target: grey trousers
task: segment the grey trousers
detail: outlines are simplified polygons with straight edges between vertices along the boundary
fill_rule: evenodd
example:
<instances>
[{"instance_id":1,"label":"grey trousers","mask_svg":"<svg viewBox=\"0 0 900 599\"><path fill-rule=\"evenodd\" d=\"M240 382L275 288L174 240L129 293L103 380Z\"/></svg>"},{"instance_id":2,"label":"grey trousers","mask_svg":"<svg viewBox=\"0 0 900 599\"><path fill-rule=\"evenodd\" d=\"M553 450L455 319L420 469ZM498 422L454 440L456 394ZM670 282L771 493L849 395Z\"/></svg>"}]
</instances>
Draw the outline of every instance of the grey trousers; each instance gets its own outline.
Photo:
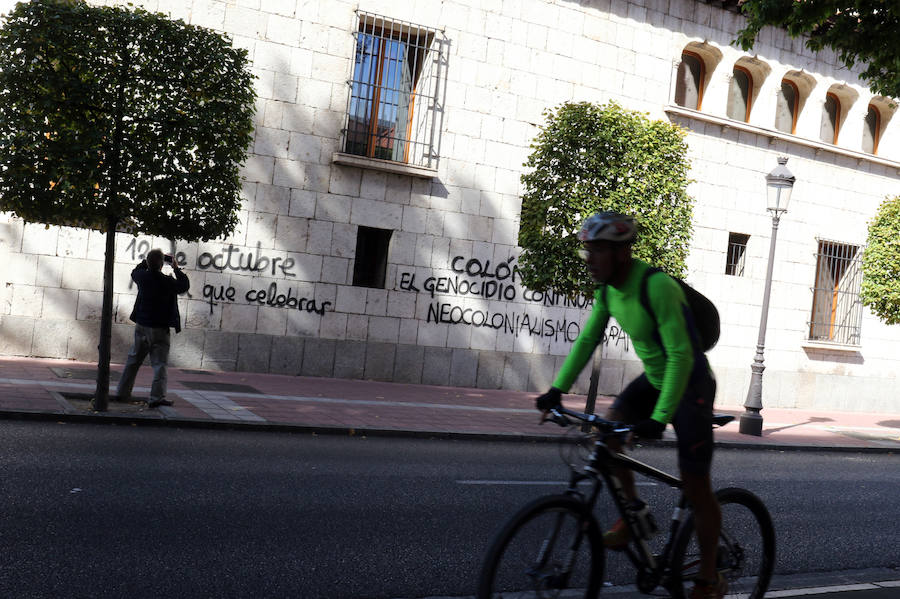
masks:
<instances>
[{"instance_id":1,"label":"grey trousers","mask_svg":"<svg viewBox=\"0 0 900 599\"><path fill-rule=\"evenodd\" d=\"M134 343L127 357L123 373L118 384L117 395L122 401L130 398L137 373L146 356L149 355L154 374L150 394L150 401L166 399L167 375L167 363L170 346L170 329L166 327L148 327L138 324L135 326Z\"/></svg>"}]
</instances>

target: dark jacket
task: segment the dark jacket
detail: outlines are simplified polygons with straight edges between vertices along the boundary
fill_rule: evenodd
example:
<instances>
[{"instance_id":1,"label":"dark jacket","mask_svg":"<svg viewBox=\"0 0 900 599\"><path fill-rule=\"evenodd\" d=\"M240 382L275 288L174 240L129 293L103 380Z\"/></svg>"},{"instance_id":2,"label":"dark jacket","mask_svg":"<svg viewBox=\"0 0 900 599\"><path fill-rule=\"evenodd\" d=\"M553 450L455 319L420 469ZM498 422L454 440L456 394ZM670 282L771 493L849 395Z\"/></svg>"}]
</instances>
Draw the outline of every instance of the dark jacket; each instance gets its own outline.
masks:
<instances>
[{"instance_id":1,"label":"dark jacket","mask_svg":"<svg viewBox=\"0 0 900 599\"><path fill-rule=\"evenodd\" d=\"M154 327L174 327L177 334L181 330L179 309L177 305L176 296L187 291L189 287L188 277L180 270L174 270L174 278L159 271L150 271L146 261L142 261L131 273L131 277L138 286L138 293L130 319L143 326Z\"/></svg>"}]
</instances>

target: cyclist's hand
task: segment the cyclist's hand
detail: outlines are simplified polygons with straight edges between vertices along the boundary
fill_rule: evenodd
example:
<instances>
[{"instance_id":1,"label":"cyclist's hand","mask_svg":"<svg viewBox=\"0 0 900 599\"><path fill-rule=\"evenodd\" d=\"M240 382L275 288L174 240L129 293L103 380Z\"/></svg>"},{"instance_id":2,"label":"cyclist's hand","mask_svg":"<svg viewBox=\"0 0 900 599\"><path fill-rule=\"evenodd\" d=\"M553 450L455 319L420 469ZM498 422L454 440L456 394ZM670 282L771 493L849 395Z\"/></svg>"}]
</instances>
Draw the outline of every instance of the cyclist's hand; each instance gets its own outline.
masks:
<instances>
[{"instance_id":1,"label":"cyclist's hand","mask_svg":"<svg viewBox=\"0 0 900 599\"><path fill-rule=\"evenodd\" d=\"M633 428L633 435L636 437L646 439L662 439L666 425L653 419L646 419L636 423Z\"/></svg>"},{"instance_id":2,"label":"cyclist's hand","mask_svg":"<svg viewBox=\"0 0 900 599\"><path fill-rule=\"evenodd\" d=\"M537 409L545 412L559 406L561 403L562 392L558 389L552 386L549 391L537 397L536 404Z\"/></svg>"}]
</instances>

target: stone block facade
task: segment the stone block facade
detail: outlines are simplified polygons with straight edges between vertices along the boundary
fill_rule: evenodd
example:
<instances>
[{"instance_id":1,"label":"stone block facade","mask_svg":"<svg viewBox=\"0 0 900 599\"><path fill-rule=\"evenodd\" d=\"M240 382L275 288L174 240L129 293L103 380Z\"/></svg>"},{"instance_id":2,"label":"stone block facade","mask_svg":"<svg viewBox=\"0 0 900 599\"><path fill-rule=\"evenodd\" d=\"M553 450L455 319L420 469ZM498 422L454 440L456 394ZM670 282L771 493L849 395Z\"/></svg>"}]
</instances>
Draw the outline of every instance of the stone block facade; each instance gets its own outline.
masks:
<instances>
[{"instance_id":1,"label":"stone block facade","mask_svg":"<svg viewBox=\"0 0 900 599\"><path fill-rule=\"evenodd\" d=\"M743 22L737 13L699 1L453 0L272 0L238 3L222 0L142 0L140 6L226 33L250 55L258 98L252 153L244 166L243 204L239 226L226 239L197 243L120 234L116 239L114 361L123 361L132 336L128 318L135 293L128 272L153 246L177 252L192 285L180 302L184 331L173 338L172 363L185 367L541 391L551 383L591 307L524 289L516 269L522 167L545 110L567 101L616 102L687 129L695 213L688 280L715 301L722 313L722 339L709 356L719 381L719 405L735 407L744 401L756 342L772 222L765 209L764 176L783 154L797 179L792 203L779 228L766 347L765 405L897 411L900 404L891 391L898 364L900 333L862 309L855 343L822 343L809 337L820 241L863 248L867 223L885 196L896 193L900 163L900 120L828 51L814 54L780 30L765 30L751 57L729 45ZM96 360L104 243L99 232L24 223L12 214L0 214L0 354ZM422 166L349 155L345 146L356 46L367 14L427 34L429 58L439 57L439 97L413 107L413 115L432 114L436 160ZM614 393L641 371L625 336L611 333L598 358L601 392ZM357 285L360 237L371 231L389 231L383 286ZM706 61L700 109L677 103L679 67L688 52ZM729 119L729 95L738 66L753 77L753 102L745 121ZM798 80L802 97L791 133L774 126L783 79ZM821 141L822 112L830 94L841 101L842 130L834 143ZM868 107L881 109L877 152L866 151L862 140ZM725 273L733 233L746 238L741 275ZM572 390L585 392L589 373L584 372ZM0 0L0 13L10 10L14 2Z\"/></svg>"}]
</instances>

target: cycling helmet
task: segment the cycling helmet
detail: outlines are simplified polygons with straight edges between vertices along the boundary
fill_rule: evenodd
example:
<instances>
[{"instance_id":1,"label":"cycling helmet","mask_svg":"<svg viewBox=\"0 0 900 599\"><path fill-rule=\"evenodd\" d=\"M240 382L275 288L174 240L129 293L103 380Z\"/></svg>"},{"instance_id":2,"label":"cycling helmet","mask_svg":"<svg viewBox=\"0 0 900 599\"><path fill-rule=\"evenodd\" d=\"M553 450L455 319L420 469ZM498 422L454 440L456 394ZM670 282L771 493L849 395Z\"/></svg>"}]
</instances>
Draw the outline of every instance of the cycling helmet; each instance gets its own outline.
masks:
<instances>
[{"instance_id":1,"label":"cycling helmet","mask_svg":"<svg viewBox=\"0 0 900 599\"><path fill-rule=\"evenodd\" d=\"M633 242L636 236L636 225L633 217L610 211L606 211L594 214L585 220L577 236L581 242L601 241L622 242L626 243Z\"/></svg>"}]
</instances>

